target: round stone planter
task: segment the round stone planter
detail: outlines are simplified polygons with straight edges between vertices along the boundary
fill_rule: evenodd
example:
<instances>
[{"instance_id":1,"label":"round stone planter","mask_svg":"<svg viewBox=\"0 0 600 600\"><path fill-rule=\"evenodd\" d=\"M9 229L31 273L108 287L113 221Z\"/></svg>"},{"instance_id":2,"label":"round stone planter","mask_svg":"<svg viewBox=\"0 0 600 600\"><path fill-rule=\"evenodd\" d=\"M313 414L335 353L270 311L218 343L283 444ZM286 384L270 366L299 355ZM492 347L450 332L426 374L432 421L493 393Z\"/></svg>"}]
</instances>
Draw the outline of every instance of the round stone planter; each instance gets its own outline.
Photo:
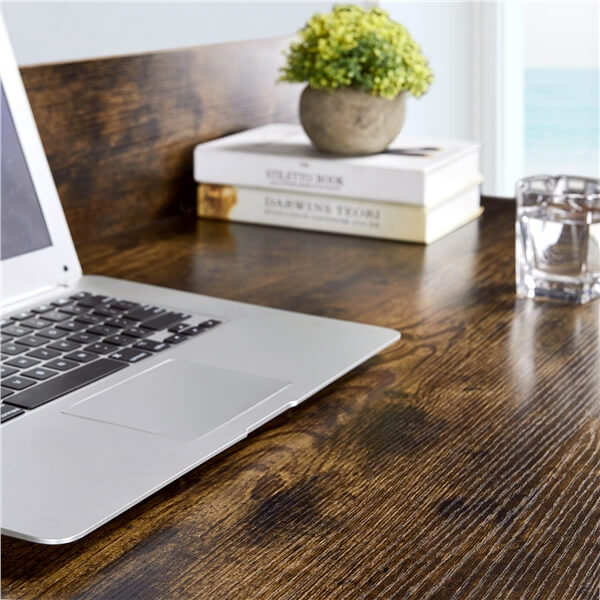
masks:
<instances>
[{"instance_id":1,"label":"round stone planter","mask_svg":"<svg viewBox=\"0 0 600 600\"><path fill-rule=\"evenodd\" d=\"M307 135L318 149L325 152L342 155L358 155L373 154L383 151L398 134L404 124L406 107L405 94L401 93L392 100L377 96L352 88L342 88L335 90L316 89L307 86L300 97L300 120Z\"/></svg>"}]
</instances>

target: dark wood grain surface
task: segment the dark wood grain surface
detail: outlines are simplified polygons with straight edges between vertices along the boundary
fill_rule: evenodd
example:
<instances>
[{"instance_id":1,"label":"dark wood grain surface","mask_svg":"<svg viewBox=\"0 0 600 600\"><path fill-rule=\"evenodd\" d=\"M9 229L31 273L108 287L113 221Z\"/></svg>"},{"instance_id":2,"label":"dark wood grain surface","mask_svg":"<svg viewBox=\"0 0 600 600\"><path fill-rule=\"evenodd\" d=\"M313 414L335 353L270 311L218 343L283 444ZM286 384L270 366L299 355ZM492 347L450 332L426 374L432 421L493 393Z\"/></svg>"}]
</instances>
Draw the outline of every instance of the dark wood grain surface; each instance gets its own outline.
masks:
<instances>
[{"instance_id":1,"label":"dark wood grain surface","mask_svg":"<svg viewBox=\"0 0 600 600\"><path fill-rule=\"evenodd\" d=\"M235 598L286 599L324 598L501 599L598 599L600 581L600 302L575 308L514 298L513 203L488 199L483 217L429 247L280 229L174 219L78 246L85 270L249 302L397 328L404 334L401 341L330 387L80 541L60 547L45 547L5 538L1 549L4 598L141 599Z\"/></svg>"},{"instance_id":2,"label":"dark wood grain surface","mask_svg":"<svg viewBox=\"0 0 600 600\"><path fill-rule=\"evenodd\" d=\"M22 75L75 243L79 243L153 222L158 218L177 214L181 203L194 207L196 189L192 175L192 149L197 143L270 122L296 120L299 86L275 83L283 60L282 52L290 38L278 38L195 47L177 50L22 68Z\"/></svg>"}]
</instances>

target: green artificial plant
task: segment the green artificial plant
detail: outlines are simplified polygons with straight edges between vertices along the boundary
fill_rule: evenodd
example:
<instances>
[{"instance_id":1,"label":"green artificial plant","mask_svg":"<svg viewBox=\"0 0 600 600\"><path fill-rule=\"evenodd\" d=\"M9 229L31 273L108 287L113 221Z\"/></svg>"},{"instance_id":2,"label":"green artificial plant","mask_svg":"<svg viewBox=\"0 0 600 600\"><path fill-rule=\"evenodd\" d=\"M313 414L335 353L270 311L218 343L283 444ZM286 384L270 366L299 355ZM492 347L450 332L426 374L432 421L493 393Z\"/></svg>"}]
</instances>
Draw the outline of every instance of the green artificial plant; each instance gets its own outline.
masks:
<instances>
[{"instance_id":1,"label":"green artificial plant","mask_svg":"<svg viewBox=\"0 0 600 600\"><path fill-rule=\"evenodd\" d=\"M286 65L282 67L280 81L297 82L307 82L310 87L330 89L349 87L392 99L401 92L406 91L418 97L425 93L434 78L427 60L405 27L393 21L384 10L377 8L366 10L356 5L336 5L330 13L313 15L304 28L299 31L299 40L292 42L286 56Z\"/></svg>"}]
</instances>

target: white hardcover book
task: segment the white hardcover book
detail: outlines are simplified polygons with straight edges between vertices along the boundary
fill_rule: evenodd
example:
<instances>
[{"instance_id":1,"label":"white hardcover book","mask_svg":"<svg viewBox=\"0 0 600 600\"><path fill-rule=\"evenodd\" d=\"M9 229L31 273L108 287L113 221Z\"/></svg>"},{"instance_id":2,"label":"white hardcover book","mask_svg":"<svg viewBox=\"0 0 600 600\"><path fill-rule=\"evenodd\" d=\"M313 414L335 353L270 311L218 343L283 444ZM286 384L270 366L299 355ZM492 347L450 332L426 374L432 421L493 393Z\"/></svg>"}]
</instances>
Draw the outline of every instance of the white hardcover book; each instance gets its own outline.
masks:
<instances>
[{"instance_id":1,"label":"white hardcover book","mask_svg":"<svg viewBox=\"0 0 600 600\"><path fill-rule=\"evenodd\" d=\"M454 196L432 207L427 207L303 193L292 191L201 183L198 187L197 210L200 217L354 235L424 243L431 243L481 214L479 186L480 177Z\"/></svg>"},{"instance_id":2,"label":"white hardcover book","mask_svg":"<svg viewBox=\"0 0 600 600\"><path fill-rule=\"evenodd\" d=\"M463 188L479 174L479 143L446 139L398 136L384 153L369 156L343 157L321 153L314 148L300 126L287 124L272 124L197 145L194 151L194 177L197 182L212 183L224 183L239 186L309 192L337 196L428 206L442 202Z\"/></svg>"}]
</instances>

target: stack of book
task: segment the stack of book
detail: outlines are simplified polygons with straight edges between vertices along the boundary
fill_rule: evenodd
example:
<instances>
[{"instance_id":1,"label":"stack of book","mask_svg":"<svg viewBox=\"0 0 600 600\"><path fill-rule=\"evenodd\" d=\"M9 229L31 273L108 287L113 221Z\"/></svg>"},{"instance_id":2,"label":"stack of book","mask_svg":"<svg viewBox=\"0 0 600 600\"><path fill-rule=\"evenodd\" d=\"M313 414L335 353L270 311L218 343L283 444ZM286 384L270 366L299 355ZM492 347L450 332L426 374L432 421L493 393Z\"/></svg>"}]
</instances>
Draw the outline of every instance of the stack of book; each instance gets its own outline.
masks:
<instances>
[{"instance_id":1,"label":"stack of book","mask_svg":"<svg viewBox=\"0 0 600 600\"><path fill-rule=\"evenodd\" d=\"M381 154L356 157L338 157L320 153L313 147L299 125L272 124L197 145L194 152L194 176L197 183L197 213L200 217L424 243L430 243L481 215L479 186L482 180L479 168L479 144L472 142L400 136Z\"/></svg>"}]
</instances>

